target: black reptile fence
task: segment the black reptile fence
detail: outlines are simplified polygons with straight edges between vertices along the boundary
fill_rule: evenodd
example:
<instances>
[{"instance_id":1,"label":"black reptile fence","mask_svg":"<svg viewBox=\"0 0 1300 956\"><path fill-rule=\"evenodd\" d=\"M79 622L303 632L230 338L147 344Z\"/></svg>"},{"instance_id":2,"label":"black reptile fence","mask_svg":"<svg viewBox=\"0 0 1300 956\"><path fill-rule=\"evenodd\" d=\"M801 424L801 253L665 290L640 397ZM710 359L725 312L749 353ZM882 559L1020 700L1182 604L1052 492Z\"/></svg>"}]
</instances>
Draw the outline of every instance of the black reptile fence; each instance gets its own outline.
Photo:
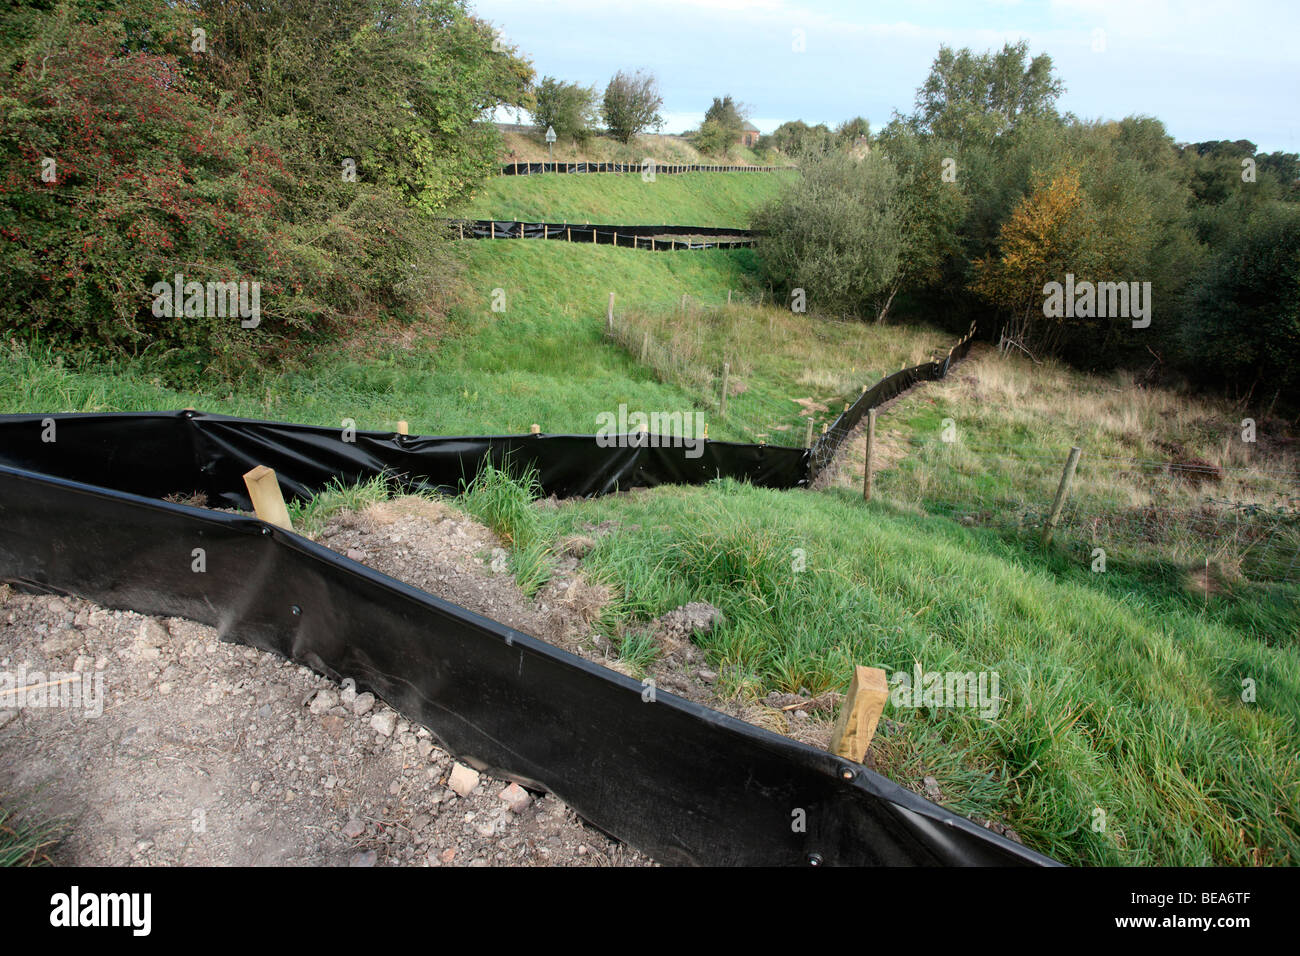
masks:
<instances>
[{"instance_id":1,"label":"black reptile fence","mask_svg":"<svg viewBox=\"0 0 1300 956\"><path fill-rule=\"evenodd\" d=\"M833 460L840 447L870 409L879 406L921 382L944 379L953 360L965 357L975 336L975 326L973 322L970 331L942 359L903 369L882 379L869 388L815 439L809 453L807 479L809 483Z\"/></svg>"},{"instance_id":2,"label":"black reptile fence","mask_svg":"<svg viewBox=\"0 0 1300 956\"><path fill-rule=\"evenodd\" d=\"M551 173L568 174L603 173L635 173L676 174L696 172L771 172L796 169L789 166L708 165L694 164L673 164L641 162L629 163L605 162L517 162L501 166L501 175L525 175Z\"/></svg>"},{"instance_id":3,"label":"black reptile fence","mask_svg":"<svg viewBox=\"0 0 1300 956\"><path fill-rule=\"evenodd\" d=\"M203 491L213 505L249 507L241 475L260 463L274 467L290 495L301 496L369 474L394 474L410 487L444 487L473 472L484 457L538 462L545 492L590 495L650 480L705 481L724 468L747 468L776 486L803 475L806 450L708 443L699 459L693 447L653 448L641 436L621 435L623 447L605 447L590 436L511 436L496 438L423 438L272 423L185 411L153 414L12 415L0 417L0 578L28 591L76 594L110 607L188 618L217 627L221 638L275 652L337 680L350 677L429 729L448 751L476 767L559 796L590 823L665 863L783 865L834 864L1049 865L1053 862L849 761L731 718L604 668L374 571L299 536L252 518L160 500L165 496ZM204 571L195 571L196 551L204 553Z\"/></svg>"},{"instance_id":4,"label":"black reptile fence","mask_svg":"<svg viewBox=\"0 0 1300 956\"><path fill-rule=\"evenodd\" d=\"M446 220L459 239L546 239L658 251L669 251L753 247L755 234L752 230L724 227L706 227L671 225L625 225L554 223L533 223L514 220Z\"/></svg>"}]
</instances>

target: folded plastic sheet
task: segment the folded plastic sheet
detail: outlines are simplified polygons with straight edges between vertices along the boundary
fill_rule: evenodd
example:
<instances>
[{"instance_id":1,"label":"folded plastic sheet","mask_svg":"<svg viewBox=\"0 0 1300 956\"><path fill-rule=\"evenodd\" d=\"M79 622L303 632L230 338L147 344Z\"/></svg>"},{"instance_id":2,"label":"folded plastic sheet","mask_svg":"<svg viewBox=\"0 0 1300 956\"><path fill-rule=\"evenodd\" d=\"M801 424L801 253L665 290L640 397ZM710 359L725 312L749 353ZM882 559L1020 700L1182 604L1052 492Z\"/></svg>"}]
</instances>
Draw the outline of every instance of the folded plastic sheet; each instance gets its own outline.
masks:
<instances>
[{"instance_id":1,"label":"folded plastic sheet","mask_svg":"<svg viewBox=\"0 0 1300 956\"><path fill-rule=\"evenodd\" d=\"M285 496L306 499L336 480L351 484L385 474L399 486L414 490L458 491L463 481L471 481L485 458L498 467L535 468L543 493L560 497L588 496L664 484L701 484L717 478L735 478L762 487L783 489L806 485L807 449L708 441L692 446L645 433L611 437L618 445L607 448L593 435L543 435L444 437L403 436L392 432L347 432L343 429L251 420L191 411L171 412L0 416L0 464L154 497L203 491L212 506L250 508L242 474L259 464L275 469Z\"/></svg>"},{"instance_id":2,"label":"folded plastic sheet","mask_svg":"<svg viewBox=\"0 0 1300 956\"><path fill-rule=\"evenodd\" d=\"M167 503L113 489L0 466L0 578L27 589L79 595L109 607L185 617L217 627L222 638L277 653L336 679L351 678L430 730L447 750L478 768L558 795L590 823L661 862L715 865L889 864L1044 865L1053 862L945 810L857 765L651 688L373 571L294 534L242 516ZM157 477L126 483L159 491L187 471L140 453L165 451L169 437L155 432L141 445L121 444L102 470L91 456L82 463L101 482L156 471ZM195 548L204 549L206 571L193 571Z\"/></svg>"}]
</instances>

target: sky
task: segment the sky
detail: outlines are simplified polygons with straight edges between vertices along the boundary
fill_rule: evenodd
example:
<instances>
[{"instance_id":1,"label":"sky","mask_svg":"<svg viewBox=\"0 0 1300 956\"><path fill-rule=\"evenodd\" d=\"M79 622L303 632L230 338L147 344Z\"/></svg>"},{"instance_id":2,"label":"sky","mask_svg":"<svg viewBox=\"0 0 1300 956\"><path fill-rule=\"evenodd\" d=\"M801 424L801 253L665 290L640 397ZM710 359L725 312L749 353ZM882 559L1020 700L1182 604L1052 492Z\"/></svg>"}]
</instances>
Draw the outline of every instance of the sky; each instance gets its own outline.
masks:
<instances>
[{"instance_id":1,"label":"sky","mask_svg":"<svg viewBox=\"0 0 1300 956\"><path fill-rule=\"evenodd\" d=\"M1157 116L1176 140L1249 139L1265 151L1300 152L1300 2L1285 0L919 0L905 3L853 2L849 0L468 0L475 13L498 27L504 40L532 60L538 73L603 88L617 70L647 69L656 75L664 101L665 132L681 132L698 124L713 97L728 94L750 107L750 118L763 133L792 118L832 125L861 114L878 130L896 111L908 112L941 44L983 51L1025 38L1032 54L1049 53L1066 90L1057 106L1084 119L1117 119L1132 115Z\"/></svg>"}]
</instances>

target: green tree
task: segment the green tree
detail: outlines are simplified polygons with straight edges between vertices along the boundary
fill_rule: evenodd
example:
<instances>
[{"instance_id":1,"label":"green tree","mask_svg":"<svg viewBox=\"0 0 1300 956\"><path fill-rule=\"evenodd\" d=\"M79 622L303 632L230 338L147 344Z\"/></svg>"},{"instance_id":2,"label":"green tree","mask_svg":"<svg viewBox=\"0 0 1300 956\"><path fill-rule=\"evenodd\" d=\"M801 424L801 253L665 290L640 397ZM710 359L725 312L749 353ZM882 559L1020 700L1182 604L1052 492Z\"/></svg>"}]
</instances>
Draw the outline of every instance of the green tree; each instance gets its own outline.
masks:
<instances>
[{"instance_id":1,"label":"green tree","mask_svg":"<svg viewBox=\"0 0 1300 956\"><path fill-rule=\"evenodd\" d=\"M783 122L770 136L770 146L790 156L798 156L808 153L823 153L828 151L834 146L834 135L825 124L810 126L800 120Z\"/></svg>"},{"instance_id":2,"label":"green tree","mask_svg":"<svg viewBox=\"0 0 1300 956\"><path fill-rule=\"evenodd\" d=\"M835 130L835 136L838 144L844 147L851 147L857 143L859 139L870 139L871 131L870 123L866 118L859 116L838 125Z\"/></svg>"},{"instance_id":3,"label":"green tree","mask_svg":"<svg viewBox=\"0 0 1300 956\"><path fill-rule=\"evenodd\" d=\"M1188 365L1199 380L1226 380L1244 393L1254 388L1279 393L1292 408L1300 398L1300 377L1295 360L1300 354L1300 206L1281 202L1269 204L1238 220L1235 227L1214 250L1211 259L1195 281L1181 328L1184 354L1195 359Z\"/></svg>"},{"instance_id":4,"label":"green tree","mask_svg":"<svg viewBox=\"0 0 1300 956\"><path fill-rule=\"evenodd\" d=\"M967 48L956 51L946 45L942 46L924 83L918 91L912 121L915 128L953 142L960 148L973 141L990 142L999 135L1016 127L1024 118L1055 115L1054 103L1065 88L1054 74L1051 58L1046 53L1029 58L1027 41L1005 44L1001 51L976 54Z\"/></svg>"},{"instance_id":5,"label":"green tree","mask_svg":"<svg viewBox=\"0 0 1300 956\"><path fill-rule=\"evenodd\" d=\"M821 312L882 318L890 305L903 264L904 236L903 210L898 199L899 179L890 161L874 153L859 161L840 151L811 157L801 166L801 177L755 215L754 226L760 233L756 251L767 281L787 296L802 288L809 306Z\"/></svg>"},{"instance_id":6,"label":"green tree","mask_svg":"<svg viewBox=\"0 0 1300 956\"><path fill-rule=\"evenodd\" d=\"M535 105L532 111L534 122L539 131L543 132L549 127L553 128L558 138L567 138L579 143L586 143L594 133L592 128L597 121L597 92L595 88L566 82L547 76L539 83L535 92Z\"/></svg>"},{"instance_id":7,"label":"green tree","mask_svg":"<svg viewBox=\"0 0 1300 956\"><path fill-rule=\"evenodd\" d=\"M659 112L663 102L656 80L652 74L641 71L631 75L619 71L610 81L604 93L601 111L610 134L623 143L630 143L634 137L649 129L658 130L664 124Z\"/></svg>"}]
</instances>

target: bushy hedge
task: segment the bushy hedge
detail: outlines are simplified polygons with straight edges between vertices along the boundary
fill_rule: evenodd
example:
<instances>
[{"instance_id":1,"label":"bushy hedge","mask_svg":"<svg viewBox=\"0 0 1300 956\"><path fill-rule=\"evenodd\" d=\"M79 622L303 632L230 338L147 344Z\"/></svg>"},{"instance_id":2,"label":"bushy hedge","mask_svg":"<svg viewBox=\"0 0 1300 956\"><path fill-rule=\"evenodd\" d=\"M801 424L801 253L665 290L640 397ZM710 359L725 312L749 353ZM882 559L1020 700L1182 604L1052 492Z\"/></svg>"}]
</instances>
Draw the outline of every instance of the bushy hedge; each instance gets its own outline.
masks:
<instances>
[{"instance_id":1,"label":"bushy hedge","mask_svg":"<svg viewBox=\"0 0 1300 956\"><path fill-rule=\"evenodd\" d=\"M532 71L512 54L493 51L494 35L456 0L389 2L342 0L323 12L307 0L274 0L254 6L203 0L181 6L157 0L21 4L0 15L0 68L8 78L0 105L0 333L100 355L159 355L176 368L227 371L276 359L365 315L419 316L439 308L450 259L434 216L462 200L493 171L497 133L479 118L500 100L522 100ZM210 314L211 304L158 316L158 292L176 282L189 283L257 283L259 321Z\"/></svg>"}]
</instances>

